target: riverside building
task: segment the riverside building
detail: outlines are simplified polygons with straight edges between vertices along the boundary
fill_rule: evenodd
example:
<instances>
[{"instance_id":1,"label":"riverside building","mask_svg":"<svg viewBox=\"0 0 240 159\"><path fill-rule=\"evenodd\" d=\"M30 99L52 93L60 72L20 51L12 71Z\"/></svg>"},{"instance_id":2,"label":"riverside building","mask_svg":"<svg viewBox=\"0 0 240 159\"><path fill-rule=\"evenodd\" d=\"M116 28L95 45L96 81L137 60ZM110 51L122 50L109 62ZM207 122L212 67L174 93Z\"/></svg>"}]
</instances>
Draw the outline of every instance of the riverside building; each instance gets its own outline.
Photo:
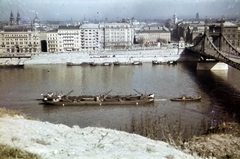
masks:
<instances>
[{"instance_id":1,"label":"riverside building","mask_svg":"<svg viewBox=\"0 0 240 159\"><path fill-rule=\"evenodd\" d=\"M124 23L103 23L99 24L83 24L75 26L59 26L58 29L49 31L47 33L47 40L48 52L56 52L77 51L90 51L111 50L128 49L132 47L133 43L133 39L134 31L130 24Z\"/></svg>"},{"instance_id":2,"label":"riverside building","mask_svg":"<svg viewBox=\"0 0 240 159\"><path fill-rule=\"evenodd\" d=\"M137 42L140 42L142 39L142 43L145 44L154 44L160 41L161 40L165 40L166 42L171 41L171 34L170 32L166 27L162 26L147 26L149 27L144 27L143 29L136 33L136 38Z\"/></svg>"},{"instance_id":3,"label":"riverside building","mask_svg":"<svg viewBox=\"0 0 240 159\"><path fill-rule=\"evenodd\" d=\"M79 34L80 36L80 31L79 26L70 26L66 25L68 26L59 26L57 33L57 36L52 38L52 40L47 41L50 42L57 42L57 45L58 51L80 51L80 39Z\"/></svg>"},{"instance_id":4,"label":"riverside building","mask_svg":"<svg viewBox=\"0 0 240 159\"><path fill-rule=\"evenodd\" d=\"M17 15L16 22L13 14L11 11L8 25L4 26L2 30L0 32L0 53L34 53L41 52L41 36L42 38L40 31L42 28L38 25L36 25L40 23L39 19L35 17L33 21L35 23L28 24L24 24L22 23L20 15L18 11Z\"/></svg>"},{"instance_id":5,"label":"riverside building","mask_svg":"<svg viewBox=\"0 0 240 159\"><path fill-rule=\"evenodd\" d=\"M101 48L99 36L100 29L99 31L99 25L97 24L83 24L81 25L80 26L80 41L81 51L85 51L100 50Z\"/></svg>"},{"instance_id":6,"label":"riverside building","mask_svg":"<svg viewBox=\"0 0 240 159\"><path fill-rule=\"evenodd\" d=\"M99 33L100 40L99 42L102 48L106 50L115 50L124 49L128 49L132 48L134 36L134 30L132 26L130 24L126 23L101 23L99 26Z\"/></svg>"},{"instance_id":7,"label":"riverside building","mask_svg":"<svg viewBox=\"0 0 240 159\"><path fill-rule=\"evenodd\" d=\"M33 32L28 28L23 27L20 27L16 28L6 28L2 31L0 33L1 53L30 53L39 52L41 51L41 47L40 34L37 32Z\"/></svg>"}]
</instances>

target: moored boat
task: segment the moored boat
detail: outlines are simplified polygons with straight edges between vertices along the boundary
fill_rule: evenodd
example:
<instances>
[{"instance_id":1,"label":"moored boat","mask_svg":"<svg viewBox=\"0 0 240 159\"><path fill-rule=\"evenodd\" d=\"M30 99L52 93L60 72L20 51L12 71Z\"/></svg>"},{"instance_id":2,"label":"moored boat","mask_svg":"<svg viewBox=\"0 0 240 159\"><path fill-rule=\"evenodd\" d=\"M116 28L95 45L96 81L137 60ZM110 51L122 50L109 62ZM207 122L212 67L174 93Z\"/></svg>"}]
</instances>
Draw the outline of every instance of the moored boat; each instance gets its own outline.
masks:
<instances>
[{"instance_id":1,"label":"moored boat","mask_svg":"<svg viewBox=\"0 0 240 159\"><path fill-rule=\"evenodd\" d=\"M153 60L152 63L153 64L158 65L156 64L160 64L159 61L155 60Z\"/></svg>"},{"instance_id":2,"label":"moored boat","mask_svg":"<svg viewBox=\"0 0 240 159\"><path fill-rule=\"evenodd\" d=\"M155 100L154 94L145 94L125 95L115 95L115 96L104 94L106 95L97 95L95 96L89 95L71 96L58 94L48 93L48 94L43 96L42 102L45 104L50 105L68 106L72 106L91 105L143 105L147 104L154 103L154 98Z\"/></svg>"},{"instance_id":3,"label":"moored boat","mask_svg":"<svg viewBox=\"0 0 240 159\"><path fill-rule=\"evenodd\" d=\"M89 63L85 62L78 63L68 62L65 64L68 66L82 66L89 65Z\"/></svg>"},{"instance_id":4,"label":"moored boat","mask_svg":"<svg viewBox=\"0 0 240 159\"><path fill-rule=\"evenodd\" d=\"M142 65L142 61L133 61L132 64L135 65Z\"/></svg>"},{"instance_id":5,"label":"moored boat","mask_svg":"<svg viewBox=\"0 0 240 159\"><path fill-rule=\"evenodd\" d=\"M66 65L69 66L81 66L81 63L79 63L67 62Z\"/></svg>"},{"instance_id":6,"label":"moored boat","mask_svg":"<svg viewBox=\"0 0 240 159\"><path fill-rule=\"evenodd\" d=\"M97 66L97 63L95 62L90 62L90 64L89 62L90 66Z\"/></svg>"},{"instance_id":7,"label":"moored boat","mask_svg":"<svg viewBox=\"0 0 240 159\"><path fill-rule=\"evenodd\" d=\"M113 64L118 66L119 64L120 66L120 62L119 61L115 61L114 63L113 61Z\"/></svg>"},{"instance_id":8,"label":"moored boat","mask_svg":"<svg viewBox=\"0 0 240 159\"><path fill-rule=\"evenodd\" d=\"M197 101L201 100L201 95L197 97L193 97L189 96L189 97L185 95L182 95L182 97L174 98L171 99L171 101Z\"/></svg>"},{"instance_id":9,"label":"moored boat","mask_svg":"<svg viewBox=\"0 0 240 159\"><path fill-rule=\"evenodd\" d=\"M101 64L104 66L111 66L113 64L110 62L105 62Z\"/></svg>"},{"instance_id":10,"label":"moored boat","mask_svg":"<svg viewBox=\"0 0 240 159\"><path fill-rule=\"evenodd\" d=\"M167 62L167 64L172 65L178 64L177 63L177 61L171 60Z\"/></svg>"},{"instance_id":11,"label":"moored boat","mask_svg":"<svg viewBox=\"0 0 240 159\"><path fill-rule=\"evenodd\" d=\"M160 61L154 60L152 62L153 65L161 65L166 64L168 63L164 61Z\"/></svg>"}]
</instances>

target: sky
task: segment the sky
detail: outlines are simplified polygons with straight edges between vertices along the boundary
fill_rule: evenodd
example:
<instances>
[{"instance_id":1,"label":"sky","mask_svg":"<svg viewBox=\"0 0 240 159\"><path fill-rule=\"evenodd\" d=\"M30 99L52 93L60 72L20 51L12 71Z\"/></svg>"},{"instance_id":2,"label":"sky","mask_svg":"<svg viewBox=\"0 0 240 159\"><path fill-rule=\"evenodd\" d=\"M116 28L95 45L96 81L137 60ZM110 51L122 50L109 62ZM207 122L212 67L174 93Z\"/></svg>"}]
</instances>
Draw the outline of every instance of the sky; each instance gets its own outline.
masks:
<instances>
[{"instance_id":1,"label":"sky","mask_svg":"<svg viewBox=\"0 0 240 159\"><path fill-rule=\"evenodd\" d=\"M167 19L172 18L173 14L176 13L178 18L182 19L187 18L195 18L197 13L199 13L199 17L204 19L206 17L219 18L223 15L226 17L239 17L240 7L240 0L0 0L0 21L6 20L8 21L10 16L11 10L13 13L15 18L16 18L18 10L23 20L33 20L36 14L40 20L66 20L81 21L85 18L87 20L103 20L106 18L109 20L119 20L123 18L148 19Z\"/></svg>"}]
</instances>

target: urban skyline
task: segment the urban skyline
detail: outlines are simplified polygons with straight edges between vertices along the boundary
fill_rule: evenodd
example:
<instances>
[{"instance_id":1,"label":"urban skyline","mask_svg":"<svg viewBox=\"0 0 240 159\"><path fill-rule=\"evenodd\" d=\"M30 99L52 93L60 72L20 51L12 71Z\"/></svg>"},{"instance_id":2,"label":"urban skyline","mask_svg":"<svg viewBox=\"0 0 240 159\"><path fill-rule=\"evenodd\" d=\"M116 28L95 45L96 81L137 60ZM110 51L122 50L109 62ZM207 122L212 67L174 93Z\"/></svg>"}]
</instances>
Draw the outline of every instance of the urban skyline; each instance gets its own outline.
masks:
<instances>
[{"instance_id":1,"label":"urban skyline","mask_svg":"<svg viewBox=\"0 0 240 159\"><path fill-rule=\"evenodd\" d=\"M123 18L149 19L158 19L162 18L166 19L171 18L175 12L179 18L194 18L197 12L199 14L199 18L204 19L206 16L214 18L218 18L222 16L229 18L234 17L234 18L239 17L239 13L240 3L238 0L208 0L197 0L193 1L187 0L141 0L121 0L123 1L115 0L91 0L87 1L79 0L66 1L62 0L41 0L43 1L35 0L4 0L0 2L0 8L1 12L0 21L9 21L9 12L12 11L16 19L17 12L19 12L22 20L27 21L32 21L37 13L39 19L43 20L50 20L67 21L65 20L81 21L85 19L90 20L96 20L98 21L107 19L111 21L117 21Z\"/></svg>"}]
</instances>

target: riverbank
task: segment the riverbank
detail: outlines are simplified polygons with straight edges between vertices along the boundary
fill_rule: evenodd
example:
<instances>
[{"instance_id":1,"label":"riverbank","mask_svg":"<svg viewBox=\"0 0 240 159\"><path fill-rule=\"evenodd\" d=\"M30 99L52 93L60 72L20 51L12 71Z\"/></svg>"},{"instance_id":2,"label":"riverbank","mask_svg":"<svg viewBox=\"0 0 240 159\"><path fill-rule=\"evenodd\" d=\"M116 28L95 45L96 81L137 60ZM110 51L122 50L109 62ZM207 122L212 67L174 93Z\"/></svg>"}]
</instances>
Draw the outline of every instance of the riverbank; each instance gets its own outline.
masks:
<instances>
[{"instance_id":1,"label":"riverbank","mask_svg":"<svg viewBox=\"0 0 240 159\"><path fill-rule=\"evenodd\" d=\"M20 115L1 115L0 120L0 143L16 149L16 148L36 154L45 159L50 158L60 159L61 158L112 158L144 158L171 159L175 158L194 159L200 158L196 155L191 155L183 152L164 142L152 140L141 136L120 131L94 127L80 128L78 126L74 126L71 128L62 124L55 124L33 120L26 119Z\"/></svg>"},{"instance_id":2,"label":"riverbank","mask_svg":"<svg viewBox=\"0 0 240 159\"><path fill-rule=\"evenodd\" d=\"M219 158L226 159L224 158L236 159L240 158L240 125L232 122L220 124L216 127L211 128L208 134L195 137L195 136L179 145L172 146L165 142L153 140L137 135L115 130L94 127L80 128L78 126L74 126L71 128L62 124L54 124L47 122L43 122L32 119L15 112L0 108L0 144L14 149L7 152L7 154L13 154L12 158L16 158L16 154L24 158L25 152L31 152L26 156L32 156L46 159L51 158L59 159L64 158L129 158L174 159L196 159L205 158L212 159L212 158L219 159ZM19 155L20 149L21 151L21 155ZM9 155L4 157L9 158Z\"/></svg>"},{"instance_id":3,"label":"riverbank","mask_svg":"<svg viewBox=\"0 0 240 159\"><path fill-rule=\"evenodd\" d=\"M1 146L6 150L1 150L0 153L4 153L6 159L10 157L5 155L11 154L13 158L30 156L34 156L34 158L60 158L130 158L147 158L170 159L191 159L210 158L223 159L228 158L233 159L240 158L240 125L232 122L219 124L217 127L211 127L211 133L192 138L186 141L183 141L181 145L172 146L165 142L153 140L137 135L115 130L94 127L80 128L78 126L74 126L71 128L62 124L54 124L47 122L43 122L27 117L13 111L0 108L0 140Z\"/></svg>"}]
</instances>

